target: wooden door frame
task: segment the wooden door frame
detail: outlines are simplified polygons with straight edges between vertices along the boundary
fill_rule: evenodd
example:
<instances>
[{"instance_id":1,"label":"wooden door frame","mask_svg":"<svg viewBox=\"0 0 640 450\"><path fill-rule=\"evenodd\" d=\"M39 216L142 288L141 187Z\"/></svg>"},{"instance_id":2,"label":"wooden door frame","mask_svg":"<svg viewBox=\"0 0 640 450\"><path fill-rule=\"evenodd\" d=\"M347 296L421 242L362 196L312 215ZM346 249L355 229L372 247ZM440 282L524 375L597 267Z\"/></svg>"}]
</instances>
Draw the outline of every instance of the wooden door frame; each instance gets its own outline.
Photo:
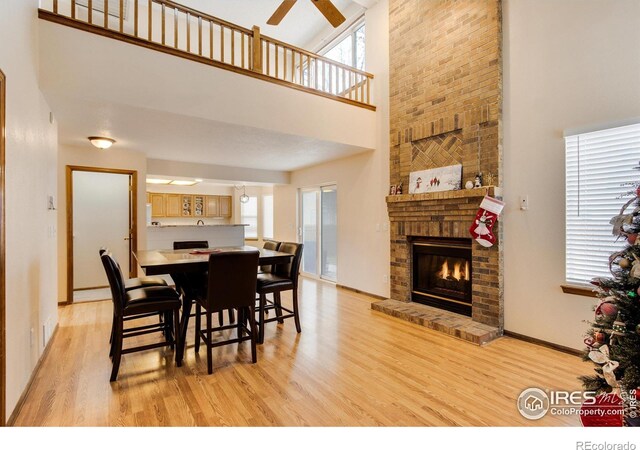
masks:
<instances>
[{"instance_id":1,"label":"wooden door frame","mask_svg":"<svg viewBox=\"0 0 640 450\"><path fill-rule=\"evenodd\" d=\"M137 202L138 192L137 171L132 170L82 166L66 165L66 210L67 242L67 299L66 304L73 304L73 267L74 263L73 256L73 172L90 172L129 175L131 180L130 187L129 222L130 232L130 255L129 253L130 267L129 276L133 277L137 276L137 266L133 257L133 253L137 251L138 236L137 221L138 207Z\"/></svg>"},{"instance_id":2,"label":"wooden door frame","mask_svg":"<svg viewBox=\"0 0 640 450\"><path fill-rule=\"evenodd\" d=\"M5 181L6 168L5 163L6 111L6 78L4 73L0 69L0 426L6 426L6 304L5 281Z\"/></svg>"}]
</instances>

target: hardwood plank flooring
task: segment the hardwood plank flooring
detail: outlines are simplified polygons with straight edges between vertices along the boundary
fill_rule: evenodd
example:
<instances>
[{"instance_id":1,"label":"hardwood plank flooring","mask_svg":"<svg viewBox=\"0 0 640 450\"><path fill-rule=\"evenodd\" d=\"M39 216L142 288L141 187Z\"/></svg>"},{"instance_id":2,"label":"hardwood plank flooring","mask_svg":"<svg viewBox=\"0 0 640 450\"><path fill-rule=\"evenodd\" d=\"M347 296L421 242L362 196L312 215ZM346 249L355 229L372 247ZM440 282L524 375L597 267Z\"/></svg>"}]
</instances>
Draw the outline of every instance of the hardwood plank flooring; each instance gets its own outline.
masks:
<instances>
[{"instance_id":1,"label":"hardwood plank flooring","mask_svg":"<svg viewBox=\"0 0 640 450\"><path fill-rule=\"evenodd\" d=\"M577 376L590 372L591 366L574 356L504 336L483 348L371 310L370 305L375 299L314 280L301 279L300 298L303 332L297 335L293 322L267 324L265 344L258 347L258 364L251 364L249 342L214 349L214 373L207 376L205 348L198 356L193 349L194 332L190 329L184 366L176 368L169 348L123 355L118 382L109 383L111 364L107 354L112 306L110 301L83 303L61 307L59 329L15 423L21 426L579 426L578 417L547 416L535 422L522 418L516 408L516 399L522 390L529 387L572 390L581 388ZM284 303L290 302L290 296L283 296Z\"/></svg>"}]
</instances>

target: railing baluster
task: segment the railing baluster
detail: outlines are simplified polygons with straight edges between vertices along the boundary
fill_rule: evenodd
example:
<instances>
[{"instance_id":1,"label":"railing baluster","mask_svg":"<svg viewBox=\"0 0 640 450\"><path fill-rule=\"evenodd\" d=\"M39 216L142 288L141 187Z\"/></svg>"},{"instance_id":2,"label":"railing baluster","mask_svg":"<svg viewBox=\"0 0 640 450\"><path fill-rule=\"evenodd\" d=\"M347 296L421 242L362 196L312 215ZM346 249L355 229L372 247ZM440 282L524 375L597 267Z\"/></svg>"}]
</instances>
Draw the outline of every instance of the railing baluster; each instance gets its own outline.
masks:
<instances>
[{"instance_id":1,"label":"railing baluster","mask_svg":"<svg viewBox=\"0 0 640 450\"><path fill-rule=\"evenodd\" d=\"M198 43L199 55L202 56L202 17L198 17Z\"/></svg>"},{"instance_id":2,"label":"railing baluster","mask_svg":"<svg viewBox=\"0 0 640 450\"><path fill-rule=\"evenodd\" d=\"M242 62L241 67L244 68L245 68L245 33L243 32L241 32L241 56Z\"/></svg>"},{"instance_id":3,"label":"railing baluster","mask_svg":"<svg viewBox=\"0 0 640 450\"><path fill-rule=\"evenodd\" d=\"M191 47L190 43L191 39L191 34L190 27L191 19L190 12L187 11L186 16L187 36L187 52L190 52Z\"/></svg>"},{"instance_id":4,"label":"railing baluster","mask_svg":"<svg viewBox=\"0 0 640 450\"><path fill-rule=\"evenodd\" d=\"M292 50L292 55L291 74L291 82L295 82L295 52L296 51Z\"/></svg>"},{"instance_id":5,"label":"railing baluster","mask_svg":"<svg viewBox=\"0 0 640 450\"><path fill-rule=\"evenodd\" d=\"M166 39L166 18L165 3L161 4L161 17L162 37L162 45L165 45Z\"/></svg>"},{"instance_id":6,"label":"railing baluster","mask_svg":"<svg viewBox=\"0 0 640 450\"><path fill-rule=\"evenodd\" d=\"M301 85L305 84L303 82L304 77L303 76L303 54L301 53L299 53L299 84Z\"/></svg>"},{"instance_id":7,"label":"railing baluster","mask_svg":"<svg viewBox=\"0 0 640 450\"><path fill-rule=\"evenodd\" d=\"M314 79L315 77L314 84L315 82L314 87L315 89L319 89L318 84L319 77L318 70L318 60L316 57L314 60Z\"/></svg>"},{"instance_id":8,"label":"railing baluster","mask_svg":"<svg viewBox=\"0 0 640 450\"><path fill-rule=\"evenodd\" d=\"M279 72L279 48L278 44L275 44L275 78L278 78Z\"/></svg>"},{"instance_id":9,"label":"railing baluster","mask_svg":"<svg viewBox=\"0 0 640 450\"><path fill-rule=\"evenodd\" d=\"M231 37L231 65L235 65L235 31L234 29L230 29Z\"/></svg>"},{"instance_id":10,"label":"railing baluster","mask_svg":"<svg viewBox=\"0 0 640 450\"><path fill-rule=\"evenodd\" d=\"M104 0L104 28L108 29L109 27L108 12L108 8L109 0Z\"/></svg>"},{"instance_id":11,"label":"railing baluster","mask_svg":"<svg viewBox=\"0 0 640 450\"><path fill-rule=\"evenodd\" d=\"M139 17L139 7L138 0L134 0L134 33L135 37L138 37L138 33L139 31L138 27Z\"/></svg>"},{"instance_id":12,"label":"railing baluster","mask_svg":"<svg viewBox=\"0 0 640 450\"><path fill-rule=\"evenodd\" d=\"M221 62L225 63L224 62L224 26L222 25L220 25L221 31L221 57Z\"/></svg>"},{"instance_id":13,"label":"railing baluster","mask_svg":"<svg viewBox=\"0 0 640 450\"><path fill-rule=\"evenodd\" d=\"M53 0L53 11L56 15L58 12L58 0Z\"/></svg>"},{"instance_id":14,"label":"railing baluster","mask_svg":"<svg viewBox=\"0 0 640 450\"><path fill-rule=\"evenodd\" d=\"M361 89L360 96L360 101L363 102L364 102L364 77L361 76L360 91Z\"/></svg>"},{"instance_id":15,"label":"railing baluster","mask_svg":"<svg viewBox=\"0 0 640 450\"><path fill-rule=\"evenodd\" d=\"M311 87L311 56L307 55L307 87Z\"/></svg>"},{"instance_id":16,"label":"railing baluster","mask_svg":"<svg viewBox=\"0 0 640 450\"><path fill-rule=\"evenodd\" d=\"M88 0L88 4L87 6L88 10L87 15L88 13L88 23L91 24L92 24L92 13L93 11L92 0Z\"/></svg>"},{"instance_id":17,"label":"railing baluster","mask_svg":"<svg viewBox=\"0 0 640 450\"><path fill-rule=\"evenodd\" d=\"M179 39L179 10L176 8L174 8L174 46L177 50L178 49Z\"/></svg>"},{"instance_id":18,"label":"railing baluster","mask_svg":"<svg viewBox=\"0 0 640 450\"><path fill-rule=\"evenodd\" d=\"M287 48L285 47L283 47L283 80L287 81L286 80L287 76Z\"/></svg>"},{"instance_id":19,"label":"railing baluster","mask_svg":"<svg viewBox=\"0 0 640 450\"><path fill-rule=\"evenodd\" d=\"M75 0L71 0L71 18L74 19L76 18L76 2Z\"/></svg>"},{"instance_id":20,"label":"railing baluster","mask_svg":"<svg viewBox=\"0 0 640 450\"><path fill-rule=\"evenodd\" d=\"M119 29L120 33L122 33L124 29L124 0L120 0L119 9Z\"/></svg>"},{"instance_id":21,"label":"railing baluster","mask_svg":"<svg viewBox=\"0 0 640 450\"><path fill-rule=\"evenodd\" d=\"M149 0L148 3L148 40L152 42L152 26L153 24L152 19L153 19L152 14L153 4L152 0ZM105 0L105 2L107 1L109 0Z\"/></svg>"},{"instance_id":22,"label":"railing baluster","mask_svg":"<svg viewBox=\"0 0 640 450\"><path fill-rule=\"evenodd\" d=\"M214 34L213 29L214 31L214 25L213 21L209 21L210 35L209 37L210 41L210 59L214 60Z\"/></svg>"},{"instance_id":23,"label":"railing baluster","mask_svg":"<svg viewBox=\"0 0 640 450\"><path fill-rule=\"evenodd\" d=\"M266 75L270 75L270 59L271 61L270 52L270 42L266 40L265 41L265 45L266 65Z\"/></svg>"},{"instance_id":24,"label":"railing baluster","mask_svg":"<svg viewBox=\"0 0 640 450\"><path fill-rule=\"evenodd\" d=\"M370 92L370 78L368 77L364 78L366 79L367 92L366 101L365 103L369 104L371 103Z\"/></svg>"}]
</instances>

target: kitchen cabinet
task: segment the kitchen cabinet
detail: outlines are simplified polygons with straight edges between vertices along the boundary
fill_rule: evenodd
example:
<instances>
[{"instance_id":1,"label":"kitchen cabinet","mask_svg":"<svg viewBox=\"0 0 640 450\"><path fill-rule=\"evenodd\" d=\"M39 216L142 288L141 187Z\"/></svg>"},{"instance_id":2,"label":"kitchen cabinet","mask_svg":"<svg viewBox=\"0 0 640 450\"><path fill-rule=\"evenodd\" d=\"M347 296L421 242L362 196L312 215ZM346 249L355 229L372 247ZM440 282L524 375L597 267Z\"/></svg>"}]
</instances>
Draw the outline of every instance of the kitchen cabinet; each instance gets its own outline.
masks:
<instances>
[{"instance_id":1,"label":"kitchen cabinet","mask_svg":"<svg viewBox=\"0 0 640 450\"><path fill-rule=\"evenodd\" d=\"M193 216L196 217L204 217L205 215L205 197L207 196L197 194L193 196Z\"/></svg>"},{"instance_id":2,"label":"kitchen cabinet","mask_svg":"<svg viewBox=\"0 0 640 450\"><path fill-rule=\"evenodd\" d=\"M219 196L207 195L206 198L206 207L205 209L206 213L206 217L219 217Z\"/></svg>"},{"instance_id":3,"label":"kitchen cabinet","mask_svg":"<svg viewBox=\"0 0 640 450\"><path fill-rule=\"evenodd\" d=\"M193 197L192 195L188 195L182 194L181 197L181 216L184 217L191 217L193 214Z\"/></svg>"},{"instance_id":4,"label":"kitchen cabinet","mask_svg":"<svg viewBox=\"0 0 640 450\"><path fill-rule=\"evenodd\" d=\"M166 199L166 204L165 202L166 207L165 216L168 217L181 217L182 208L181 195L179 194L163 194Z\"/></svg>"},{"instance_id":5,"label":"kitchen cabinet","mask_svg":"<svg viewBox=\"0 0 640 450\"><path fill-rule=\"evenodd\" d=\"M151 209L152 211L151 216L155 218L156 217L165 217L166 214L165 211L166 202L164 194L153 193L149 193L147 202L151 204Z\"/></svg>"},{"instance_id":6,"label":"kitchen cabinet","mask_svg":"<svg viewBox=\"0 0 640 450\"><path fill-rule=\"evenodd\" d=\"M232 214L232 196L219 196L219 217L231 218Z\"/></svg>"}]
</instances>

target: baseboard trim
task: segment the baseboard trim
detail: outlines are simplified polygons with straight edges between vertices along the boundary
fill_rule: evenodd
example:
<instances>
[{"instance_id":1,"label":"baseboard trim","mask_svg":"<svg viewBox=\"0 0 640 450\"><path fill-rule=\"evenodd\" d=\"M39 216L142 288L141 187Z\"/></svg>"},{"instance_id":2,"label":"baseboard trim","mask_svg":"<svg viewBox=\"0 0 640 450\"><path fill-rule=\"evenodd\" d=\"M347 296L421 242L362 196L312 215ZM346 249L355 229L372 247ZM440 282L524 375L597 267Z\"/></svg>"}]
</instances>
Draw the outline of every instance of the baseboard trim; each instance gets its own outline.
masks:
<instances>
[{"instance_id":1,"label":"baseboard trim","mask_svg":"<svg viewBox=\"0 0 640 450\"><path fill-rule=\"evenodd\" d=\"M364 291L346 286L338 284L336 284L336 287L342 289L361 294L365 295L381 300L386 300L389 298L387 297L381 296Z\"/></svg>"},{"instance_id":2,"label":"baseboard trim","mask_svg":"<svg viewBox=\"0 0 640 450\"><path fill-rule=\"evenodd\" d=\"M29 380L16 405L5 426L13 426L18 416L21 411L25 401L27 395L30 390L35 379L41 367L42 363L49 352L53 341L57 334L58 330L58 324L56 324L53 332L43 352L35 366Z\"/></svg>"},{"instance_id":3,"label":"baseboard trim","mask_svg":"<svg viewBox=\"0 0 640 450\"><path fill-rule=\"evenodd\" d=\"M504 330L503 335L527 342L542 346L576 356L582 356L582 351L571 348L557 344L535 338L524 335L506 330Z\"/></svg>"}]
</instances>

